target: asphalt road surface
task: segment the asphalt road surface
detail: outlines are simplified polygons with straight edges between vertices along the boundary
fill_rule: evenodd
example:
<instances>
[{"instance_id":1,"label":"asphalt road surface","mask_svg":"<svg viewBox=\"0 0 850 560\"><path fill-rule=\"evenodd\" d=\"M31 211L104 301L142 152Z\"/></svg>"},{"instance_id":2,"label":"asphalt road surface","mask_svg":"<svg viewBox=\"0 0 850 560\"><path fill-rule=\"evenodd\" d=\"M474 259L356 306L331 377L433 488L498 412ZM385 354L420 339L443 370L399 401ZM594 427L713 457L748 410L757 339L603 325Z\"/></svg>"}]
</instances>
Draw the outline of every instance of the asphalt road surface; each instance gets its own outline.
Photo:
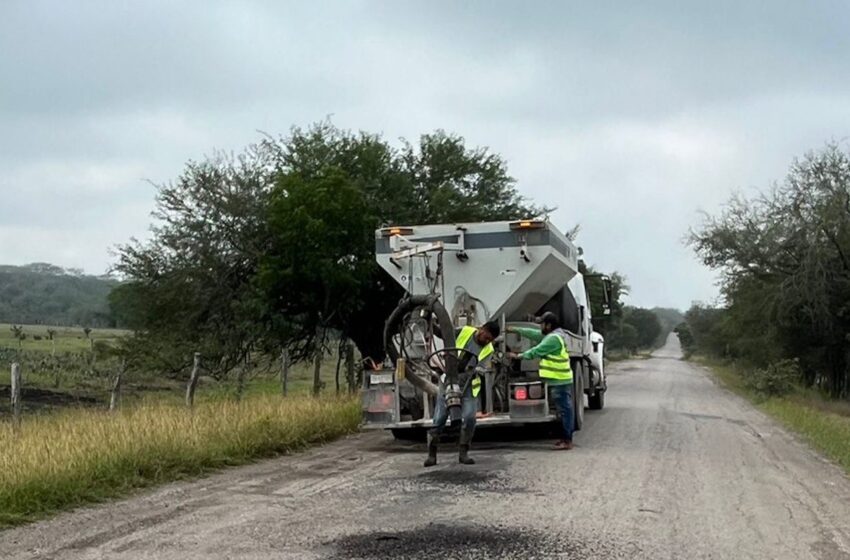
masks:
<instances>
[{"instance_id":1,"label":"asphalt road surface","mask_svg":"<svg viewBox=\"0 0 850 560\"><path fill-rule=\"evenodd\" d=\"M546 440L481 443L473 449L478 465L464 468L447 448L436 468L423 470L423 444L397 444L385 433L362 434L300 455L235 469L195 482L174 484L124 501L72 512L41 523L0 533L1 558L111 559L264 558L304 559L383 558L501 558L850 559L850 479L741 399L716 386L701 368L680 361L677 341L673 338L652 359L624 362L611 367L607 407L601 412L587 411L585 429L577 435L575 451L552 451Z\"/></svg>"}]
</instances>

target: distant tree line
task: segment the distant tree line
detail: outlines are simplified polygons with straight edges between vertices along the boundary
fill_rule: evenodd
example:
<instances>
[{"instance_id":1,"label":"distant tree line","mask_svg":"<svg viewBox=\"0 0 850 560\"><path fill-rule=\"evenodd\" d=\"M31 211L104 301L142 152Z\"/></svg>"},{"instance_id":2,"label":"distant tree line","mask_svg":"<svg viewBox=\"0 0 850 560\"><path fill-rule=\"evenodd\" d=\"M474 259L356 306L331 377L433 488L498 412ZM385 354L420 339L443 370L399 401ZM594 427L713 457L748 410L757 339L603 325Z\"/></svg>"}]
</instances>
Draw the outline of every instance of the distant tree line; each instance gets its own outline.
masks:
<instances>
[{"instance_id":1,"label":"distant tree line","mask_svg":"<svg viewBox=\"0 0 850 560\"><path fill-rule=\"evenodd\" d=\"M793 163L784 182L754 197L734 196L717 216L707 216L704 225L691 233L690 242L704 263L721 272L723 304L719 306L694 305L687 313L685 322L677 330L687 353L699 352L743 361L768 371L779 363L794 364L800 380L806 386L820 388L834 397L849 397L850 389L850 155L835 145L829 145L820 151L811 153Z\"/></svg>"},{"instance_id":2,"label":"distant tree line","mask_svg":"<svg viewBox=\"0 0 850 560\"><path fill-rule=\"evenodd\" d=\"M26 266L0 266L0 323L37 324L102 327L115 327L116 323L109 306L108 295L118 281L107 277L88 276L75 269L67 269L44 263L34 263Z\"/></svg>"},{"instance_id":3,"label":"distant tree line","mask_svg":"<svg viewBox=\"0 0 850 560\"><path fill-rule=\"evenodd\" d=\"M625 305L622 298L628 294L629 287L624 276L616 272L609 275L612 285L612 300L610 304L611 313L604 316L602 307L603 289L600 281L592 276L596 271L591 267L583 267L582 272L589 275L586 280L587 291L591 302L591 313L594 330L605 336L606 348L611 351L627 352L633 354L639 351L660 347L666 340L667 336L681 320L682 314L676 310L659 308L649 309Z\"/></svg>"}]
</instances>

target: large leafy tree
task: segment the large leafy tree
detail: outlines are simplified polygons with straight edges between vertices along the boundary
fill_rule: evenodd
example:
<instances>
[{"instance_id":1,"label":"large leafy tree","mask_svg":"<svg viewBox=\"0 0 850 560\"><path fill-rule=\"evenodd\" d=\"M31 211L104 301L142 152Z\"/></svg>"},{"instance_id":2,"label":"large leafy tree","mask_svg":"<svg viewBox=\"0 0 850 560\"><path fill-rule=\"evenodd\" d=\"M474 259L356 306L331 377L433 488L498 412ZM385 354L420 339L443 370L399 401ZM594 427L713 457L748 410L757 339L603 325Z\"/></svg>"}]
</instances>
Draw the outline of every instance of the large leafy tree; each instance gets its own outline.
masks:
<instances>
[{"instance_id":1,"label":"large leafy tree","mask_svg":"<svg viewBox=\"0 0 850 560\"><path fill-rule=\"evenodd\" d=\"M279 138L268 137L238 156L219 156L200 162L190 162L176 182L159 187L155 228L149 242L133 242L120 249L117 269L130 280L111 297L116 314L141 333L134 340L136 356L145 354L173 371L185 365L192 351L202 351L222 374L255 348L270 350L286 345L301 358L314 352L329 330L353 339L364 356L382 358L381 332L384 320L402 293L374 264L374 230L382 225L511 219L540 213L520 198L503 159L485 149L467 149L463 138L440 131L422 136L417 145L405 142L397 149L377 135L347 132L323 122Z\"/></svg>"},{"instance_id":2,"label":"large leafy tree","mask_svg":"<svg viewBox=\"0 0 850 560\"><path fill-rule=\"evenodd\" d=\"M259 289L258 295L265 309L265 319L270 335L266 341L288 343L300 357L321 345L329 329L349 330L353 315L360 307L363 296L371 288L366 281L372 272L374 219L361 192L348 175L336 168L328 168L308 181L295 172L281 176L272 195L268 215L268 226L271 233L267 251L261 258L256 285Z\"/></svg>"},{"instance_id":3,"label":"large leafy tree","mask_svg":"<svg viewBox=\"0 0 850 560\"><path fill-rule=\"evenodd\" d=\"M636 343L639 348L650 348L655 344L662 331L662 326L658 317L653 311L643 308L627 308L624 319L625 323L632 326L637 334Z\"/></svg>"},{"instance_id":4,"label":"large leafy tree","mask_svg":"<svg viewBox=\"0 0 850 560\"><path fill-rule=\"evenodd\" d=\"M189 162L177 181L159 187L151 239L145 242L133 241L119 249L116 268L128 281L110 295L111 305L118 318L139 334L128 341L134 364L177 372L190 363L193 352L199 351L204 355L206 367L215 375L223 375L243 359L257 343L258 329L255 320L255 304L249 288L266 245L267 225L264 220L275 172L276 154L263 144L249 148L237 156L219 154L202 162Z\"/></svg>"},{"instance_id":5,"label":"large leafy tree","mask_svg":"<svg viewBox=\"0 0 850 560\"><path fill-rule=\"evenodd\" d=\"M269 340L287 340L296 344L299 355L311 352L313 333L332 329L353 340L364 357L383 358L382 324L402 296L401 290L376 264L374 258L374 230L386 224L407 224L510 219L537 214L541 211L526 204L518 194L503 159L485 149L468 149L463 138L440 131L422 136L417 146L405 141L398 151L375 134L343 132L325 122L305 130L295 129L290 137L277 143L281 148L281 179L276 190L278 199L286 197L288 177L295 176L298 189L308 193L326 183L329 173L335 177L339 188L359 196L359 202L352 201L343 210L357 217L323 221L327 234L323 253L336 255L339 246L332 240L351 237L358 240L357 250L339 255L336 267L358 284L348 292L332 290L328 293L330 307L320 310L315 304L308 309L296 304L303 312L298 321L283 328L275 328ZM271 290L270 297L265 296L267 324L275 324L275 316L288 315L289 301L273 295L282 293L294 300L308 300L313 294L292 289L292 283L282 276L277 265L267 267L265 287ZM310 213L311 220L323 220L324 205L285 204L276 208L277 217L286 217L297 206L302 213ZM278 228L291 229L292 223L283 218L271 227L274 239L281 241ZM282 250L286 242L276 245Z\"/></svg>"},{"instance_id":6,"label":"large leafy tree","mask_svg":"<svg viewBox=\"0 0 850 560\"><path fill-rule=\"evenodd\" d=\"M723 272L723 290L728 308L727 331L731 342L736 341L750 348L770 348L769 357L781 355L801 358L808 383L820 383L834 395L846 395L850 387L850 342L847 335L850 330L850 155L833 145L794 162L783 184L753 199L733 198L718 216L708 217L702 227L691 234L691 243L706 264ZM749 352L747 356L759 362L759 352Z\"/></svg>"}]
</instances>

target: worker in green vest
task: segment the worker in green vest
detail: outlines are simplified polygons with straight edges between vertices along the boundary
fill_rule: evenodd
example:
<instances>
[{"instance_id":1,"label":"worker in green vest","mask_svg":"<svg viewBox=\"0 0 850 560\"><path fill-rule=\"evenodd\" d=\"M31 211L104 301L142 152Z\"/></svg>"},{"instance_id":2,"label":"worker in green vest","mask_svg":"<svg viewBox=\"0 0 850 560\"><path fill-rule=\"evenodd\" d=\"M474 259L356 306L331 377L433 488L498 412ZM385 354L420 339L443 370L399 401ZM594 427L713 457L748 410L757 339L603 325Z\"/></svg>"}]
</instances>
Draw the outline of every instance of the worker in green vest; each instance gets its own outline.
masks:
<instances>
[{"instance_id":1,"label":"worker in green vest","mask_svg":"<svg viewBox=\"0 0 850 560\"><path fill-rule=\"evenodd\" d=\"M472 373L462 391L462 425L459 440L459 463L471 465L476 462L468 455L476 423L476 415L478 411L478 398L481 388L481 371L487 367L494 350L492 343L500 334L500 326L494 322L488 322L480 327L465 326L456 331L455 348L458 348L458 373ZM437 464L437 447L448 418L448 411L445 398L445 375L442 376L436 401L433 419L433 426L428 435L428 456L424 464L426 468Z\"/></svg>"},{"instance_id":2,"label":"worker in green vest","mask_svg":"<svg viewBox=\"0 0 850 560\"><path fill-rule=\"evenodd\" d=\"M508 353L508 358L530 360L539 358L539 377L545 380L549 388L551 397L555 403L562 427L562 438L554 445L557 450L569 450L573 448L573 432L574 414L572 404L572 394L573 374L570 364L570 359L566 347L566 332L562 330L558 316L551 312L545 312L540 319L541 328L506 327L508 332L513 332L536 343L534 347L520 354Z\"/></svg>"}]
</instances>

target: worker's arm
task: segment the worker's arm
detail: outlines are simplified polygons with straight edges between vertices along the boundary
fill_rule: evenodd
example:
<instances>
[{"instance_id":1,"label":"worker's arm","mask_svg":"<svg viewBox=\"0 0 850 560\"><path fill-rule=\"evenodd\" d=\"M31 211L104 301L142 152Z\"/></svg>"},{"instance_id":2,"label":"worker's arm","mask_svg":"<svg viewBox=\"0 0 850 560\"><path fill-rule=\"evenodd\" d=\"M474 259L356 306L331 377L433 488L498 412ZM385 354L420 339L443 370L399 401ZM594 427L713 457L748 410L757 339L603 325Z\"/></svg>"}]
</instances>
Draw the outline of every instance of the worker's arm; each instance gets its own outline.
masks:
<instances>
[{"instance_id":1,"label":"worker's arm","mask_svg":"<svg viewBox=\"0 0 850 560\"><path fill-rule=\"evenodd\" d=\"M530 340L535 343L540 343L544 338L544 336L539 328L513 327L508 327L506 330L520 335L521 337L526 338Z\"/></svg>"},{"instance_id":2,"label":"worker's arm","mask_svg":"<svg viewBox=\"0 0 850 560\"><path fill-rule=\"evenodd\" d=\"M538 359L550 355L559 353L561 349L561 345L557 338L557 334L552 333L544 337L540 343L528 350L520 354L520 357L527 360L532 359Z\"/></svg>"}]
</instances>

